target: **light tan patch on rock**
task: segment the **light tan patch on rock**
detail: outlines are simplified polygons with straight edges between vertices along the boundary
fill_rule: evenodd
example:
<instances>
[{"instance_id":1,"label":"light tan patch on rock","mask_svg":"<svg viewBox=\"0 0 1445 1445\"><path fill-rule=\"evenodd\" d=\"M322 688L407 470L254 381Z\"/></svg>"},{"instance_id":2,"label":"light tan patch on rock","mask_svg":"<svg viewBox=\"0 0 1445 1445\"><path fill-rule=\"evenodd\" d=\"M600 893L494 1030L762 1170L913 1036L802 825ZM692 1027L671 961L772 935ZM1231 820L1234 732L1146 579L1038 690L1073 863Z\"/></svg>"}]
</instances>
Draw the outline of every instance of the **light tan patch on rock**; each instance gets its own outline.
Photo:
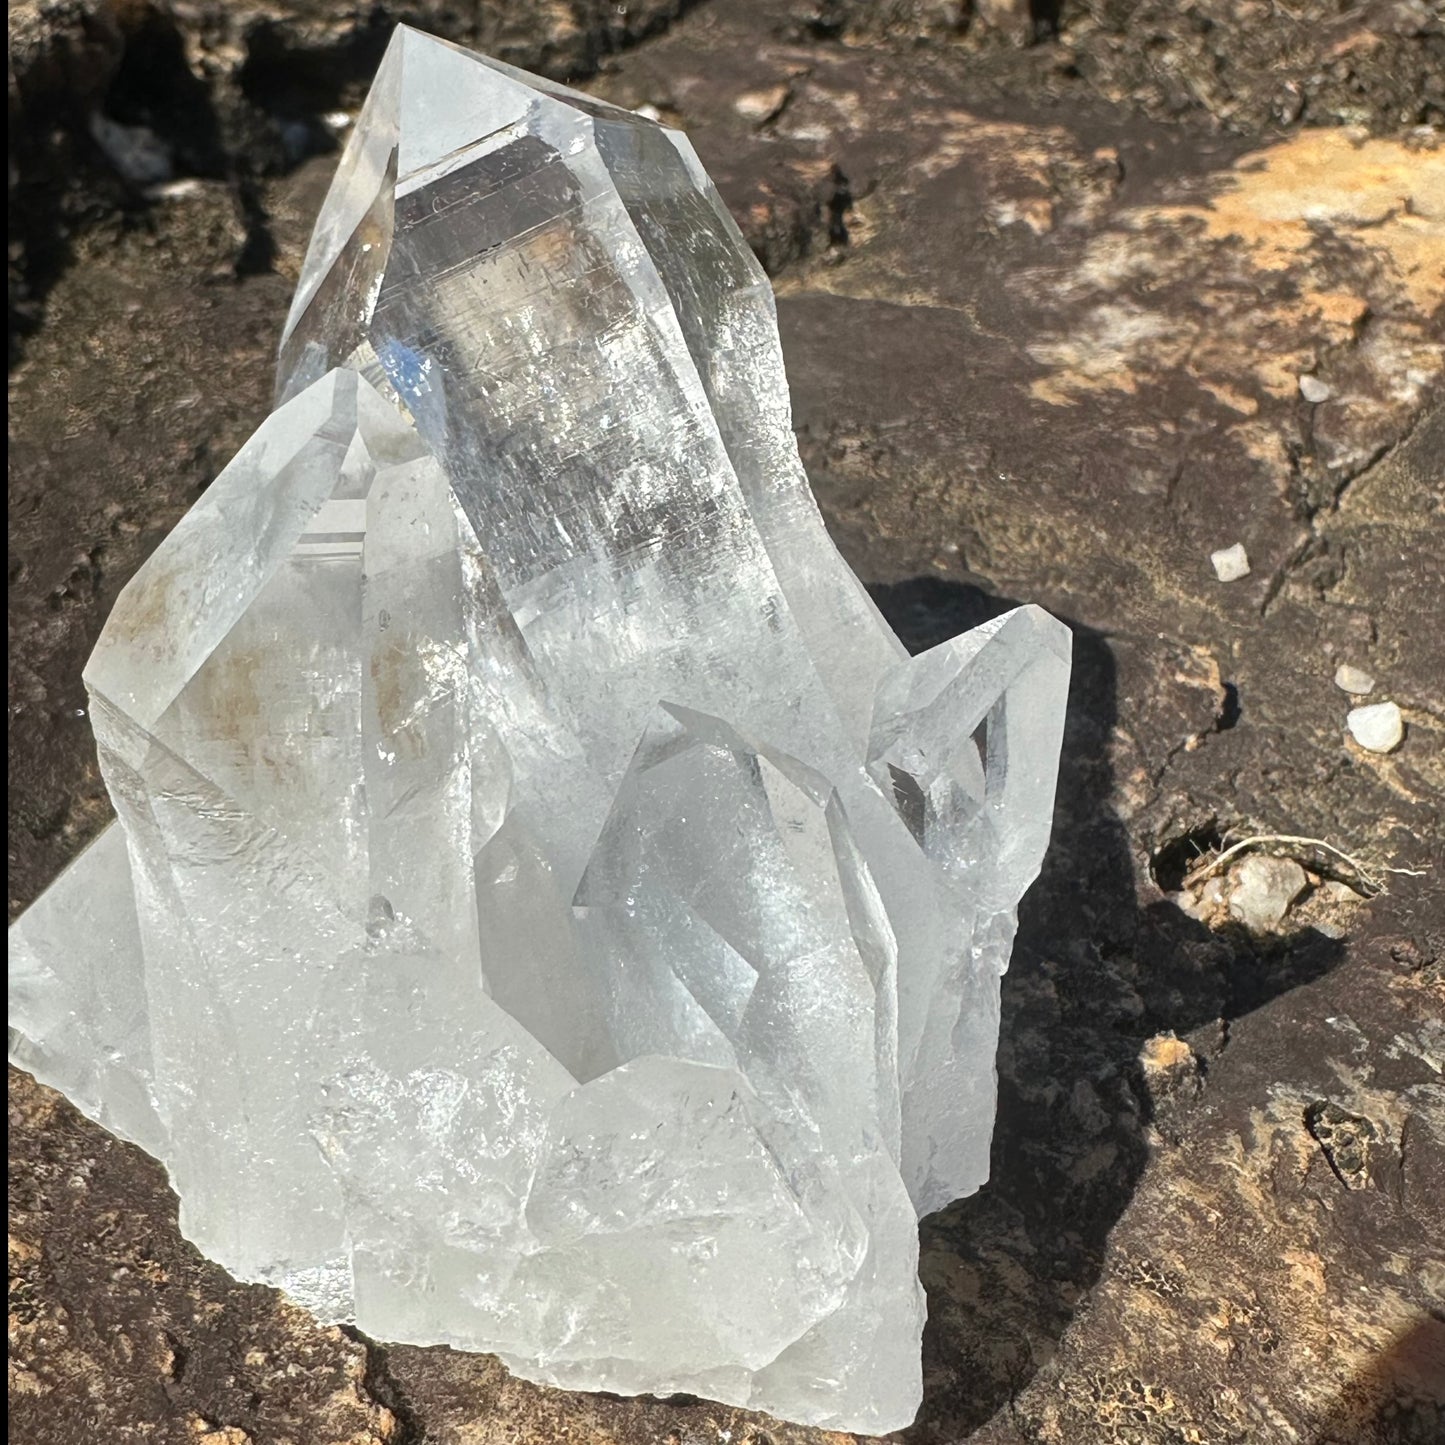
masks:
<instances>
[{"instance_id":1,"label":"light tan patch on rock","mask_svg":"<svg viewBox=\"0 0 1445 1445\"><path fill-rule=\"evenodd\" d=\"M1085 393L1103 390L1135 393L1142 379L1178 365L1189 353L1191 339L1186 329L1175 318L1123 301L1110 301L1093 308L1082 325L1066 335L1037 342L1027 347L1031 358L1054 369L1052 374L1036 381L1031 389L1037 399L1056 405L1068 405Z\"/></svg>"},{"instance_id":2,"label":"light tan patch on rock","mask_svg":"<svg viewBox=\"0 0 1445 1445\"><path fill-rule=\"evenodd\" d=\"M986 120L963 111L951 111L939 129L934 145L915 167L915 175L930 181L961 165L968 164L983 195L986 214L994 225L1024 224L1036 235L1045 235L1060 224L1087 224L1099 217L1112 199L1119 179L1118 152L1106 146L1084 155L1072 134L1062 126L1032 125Z\"/></svg>"},{"instance_id":3,"label":"light tan patch on rock","mask_svg":"<svg viewBox=\"0 0 1445 1445\"><path fill-rule=\"evenodd\" d=\"M1162 1034L1149 1039L1141 1049L1140 1060L1146 1072L1164 1074L1181 1067L1194 1068L1195 1057L1188 1043L1171 1034Z\"/></svg>"},{"instance_id":4,"label":"light tan patch on rock","mask_svg":"<svg viewBox=\"0 0 1445 1445\"><path fill-rule=\"evenodd\" d=\"M1369 303L1361 297L1348 292L1306 291L1302 298L1303 302L1316 313L1325 326L1331 329L1330 340L1334 343L1342 343L1350 338L1369 313Z\"/></svg>"},{"instance_id":5,"label":"light tan patch on rock","mask_svg":"<svg viewBox=\"0 0 1445 1445\"><path fill-rule=\"evenodd\" d=\"M1030 290L1097 304L1065 334L1041 339L1028 350L1052 371L1032 384L1035 398L1053 405L1069 405L1100 389L1134 393L1141 384L1181 365L1201 389L1246 418L1256 414L1261 396L1294 403L1300 379L1332 352L1360 343L1370 395L1342 394L1338 402L1372 411L1412 405L1445 364L1431 315L1445 303L1445 149L1357 137L1348 132L1311 130L1243 158L1222 176L1210 200L1135 207L1118 214L1088 245L1076 267L1030 278ZM1120 295L1144 280L1161 294L1170 284L1192 287L1188 306L1175 294L1148 308ZM1246 429L1238 434L1247 447L1255 437Z\"/></svg>"},{"instance_id":6,"label":"light tan patch on rock","mask_svg":"<svg viewBox=\"0 0 1445 1445\"><path fill-rule=\"evenodd\" d=\"M1199 221L1209 239L1236 239L1248 246L1253 264L1263 270L1288 270L1316 246L1320 228L1355 237L1392 264L1399 285L1415 310L1428 314L1445 299L1445 149L1414 146L1390 139L1367 139L1345 130L1306 129L1283 143L1243 157L1232 169L1228 182L1207 206L1163 207L1147 213L1172 225L1190 217Z\"/></svg>"},{"instance_id":7,"label":"light tan patch on rock","mask_svg":"<svg viewBox=\"0 0 1445 1445\"><path fill-rule=\"evenodd\" d=\"M200 1416L193 1416L188 1422L188 1427L197 1445L252 1445L252 1436L238 1426L218 1427Z\"/></svg>"}]
</instances>

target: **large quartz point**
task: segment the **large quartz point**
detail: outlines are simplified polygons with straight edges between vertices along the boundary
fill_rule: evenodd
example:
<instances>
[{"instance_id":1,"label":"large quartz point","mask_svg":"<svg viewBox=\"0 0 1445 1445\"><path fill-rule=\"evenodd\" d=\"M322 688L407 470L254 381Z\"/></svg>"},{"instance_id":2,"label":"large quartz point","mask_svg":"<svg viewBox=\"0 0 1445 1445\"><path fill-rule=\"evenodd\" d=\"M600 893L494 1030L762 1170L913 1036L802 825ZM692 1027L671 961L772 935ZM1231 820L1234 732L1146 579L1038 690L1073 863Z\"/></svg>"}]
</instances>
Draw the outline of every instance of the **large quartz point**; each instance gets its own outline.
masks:
<instances>
[{"instance_id":1,"label":"large quartz point","mask_svg":"<svg viewBox=\"0 0 1445 1445\"><path fill-rule=\"evenodd\" d=\"M85 672L102 767L119 819L11 930L11 1057L169 1168L186 1236L240 1279L273 1284L321 1316L387 1339L492 1351L525 1377L585 1389L702 1395L833 1428L880 1433L910 1422L921 1397L917 1217L977 1188L988 1174L1000 997L1019 898L1038 871L1049 833L1070 656L1067 630L1029 606L910 660L827 538L796 453L770 287L683 136L651 122L403 28L394 37L320 215L282 342L277 408L124 591Z\"/></svg>"}]
</instances>

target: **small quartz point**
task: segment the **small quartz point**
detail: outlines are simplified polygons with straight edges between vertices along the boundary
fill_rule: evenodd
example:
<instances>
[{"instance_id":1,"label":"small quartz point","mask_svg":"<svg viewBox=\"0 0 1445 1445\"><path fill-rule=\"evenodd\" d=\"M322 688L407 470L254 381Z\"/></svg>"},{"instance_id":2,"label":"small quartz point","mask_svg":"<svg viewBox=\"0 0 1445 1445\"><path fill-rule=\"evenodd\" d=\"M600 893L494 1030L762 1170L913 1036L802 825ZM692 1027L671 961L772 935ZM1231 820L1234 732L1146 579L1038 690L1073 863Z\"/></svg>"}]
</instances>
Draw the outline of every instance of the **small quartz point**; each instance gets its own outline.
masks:
<instances>
[{"instance_id":1,"label":"small quartz point","mask_svg":"<svg viewBox=\"0 0 1445 1445\"><path fill-rule=\"evenodd\" d=\"M1244 545L1236 543L1227 548L1217 550L1210 554L1211 564L1219 581L1226 582L1238 580L1250 574L1251 568Z\"/></svg>"},{"instance_id":2,"label":"small quartz point","mask_svg":"<svg viewBox=\"0 0 1445 1445\"><path fill-rule=\"evenodd\" d=\"M519 1375L578 1389L695 1394L838 1430L885 1432L910 1423L921 1398L917 1217L978 1188L988 1176L1000 994L1021 895L1038 872L1049 835L1069 673L1067 629L1027 606L910 660L828 538L797 458L771 289L684 138L673 130L403 28L396 32L322 208L283 337L276 409L121 595L85 672L102 767L119 819L11 929L11 1058L169 1168L186 1236L240 1279L275 1285L318 1315L387 1339L495 1352Z\"/></svg>"}]
</instances>

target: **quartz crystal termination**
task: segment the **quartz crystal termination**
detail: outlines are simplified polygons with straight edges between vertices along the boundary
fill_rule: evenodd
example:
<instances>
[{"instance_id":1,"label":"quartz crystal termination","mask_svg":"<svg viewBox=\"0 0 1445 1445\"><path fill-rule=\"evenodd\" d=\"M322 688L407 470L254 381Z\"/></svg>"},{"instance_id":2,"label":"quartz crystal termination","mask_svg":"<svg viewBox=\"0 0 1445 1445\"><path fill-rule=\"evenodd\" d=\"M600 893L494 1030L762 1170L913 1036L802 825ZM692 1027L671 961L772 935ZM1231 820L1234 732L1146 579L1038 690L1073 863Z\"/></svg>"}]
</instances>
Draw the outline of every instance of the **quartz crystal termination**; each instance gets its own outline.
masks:
<instances>
[{"instance_id":1,"label":"quartz crystal termination","mask_svg":"<svg viewBox=\"0 0 1445 1445\"><path fill-rule=\"evenodd\" d=\"M1019 901L1047 846L1069 668L1068 631L1029 606L910 660L828 539L796 454L770 287L681 134L410 30L396 32L319 218L282 341L277 408L122 594L85 673L103 770L119 819L11 930L11 1058L169 1168L187 1237L239 1278L278 1286L319 1315L388 1339L496 1352L519 1375L568 1387L705 1396L836 1429L882 1432L910 1423L921 1399L917 1216L976 1189L988 1175L999 1001Z\"/></svg>"}]
</instances>

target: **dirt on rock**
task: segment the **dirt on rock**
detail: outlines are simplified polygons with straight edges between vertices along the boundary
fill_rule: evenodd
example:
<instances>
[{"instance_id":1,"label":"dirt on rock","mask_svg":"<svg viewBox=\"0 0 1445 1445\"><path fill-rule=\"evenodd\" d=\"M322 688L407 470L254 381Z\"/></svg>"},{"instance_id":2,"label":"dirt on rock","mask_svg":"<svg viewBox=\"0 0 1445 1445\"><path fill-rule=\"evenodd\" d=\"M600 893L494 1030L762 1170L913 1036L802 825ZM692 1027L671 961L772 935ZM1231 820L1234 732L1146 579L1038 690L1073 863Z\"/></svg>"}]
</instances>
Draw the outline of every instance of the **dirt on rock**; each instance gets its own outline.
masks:
<instances>
[{"instance_id":1,"label":"dirt on rock","mask_svg":"<svg viewBox=\"0 0 1445 1445\"><path fill-rule=\"evenodd\" d=\"M919 649L1025 599L1048 607L1075 629L1075 671L1053 844L1006 975L992 1180L923 1224L926 1404L904 1442L1282 1442L1427 1445L1445 1430L1445 315L1445 23L1431 3L928 0L730 0L472 5L26 0L11 6L10 914L13 918L108 820L79 672L117 592L269 409L273 353L313 216L391 24L401 18L685 126L775 283L800 447L832 532L906 642ZM11 1070L11 1437L25 1445L117 1440L270 1445L838 1441L708 1403L577 1396L516 1381L492 1358L388 1344L317 1326L271 1291L232 1282L182 1240L163 1170ZM1229 908L1241 857L1291 858L1306 882L1277 925L1251 933ZM1340 664L1363 668L1406 719L1400 748L1377 756L1348 736ZM1238 542L1252 570L1221 583L1209 555Z\"/></svg>"}]
</instances>

